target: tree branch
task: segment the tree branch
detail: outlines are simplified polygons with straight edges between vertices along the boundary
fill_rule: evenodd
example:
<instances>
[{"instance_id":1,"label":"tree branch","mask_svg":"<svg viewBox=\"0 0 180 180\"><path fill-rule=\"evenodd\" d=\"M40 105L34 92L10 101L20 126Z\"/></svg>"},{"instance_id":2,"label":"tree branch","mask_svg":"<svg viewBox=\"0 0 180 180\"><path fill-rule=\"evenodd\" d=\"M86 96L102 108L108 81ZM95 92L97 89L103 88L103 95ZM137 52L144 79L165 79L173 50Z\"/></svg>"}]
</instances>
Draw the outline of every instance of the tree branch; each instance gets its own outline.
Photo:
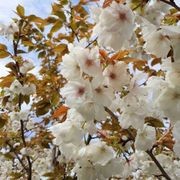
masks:
<instances>
[{"instance_id":1,"label":"tree branch","mask_svg":"<svg viewBox=\"0 0 180 180\"><path fill-rule=\"evenodd\" d=\"M29 170L27 168L23 161L16 152L14 148L7 139L6 143L11 149L13 153L14 153L16 157L19 161L23 168L27 171Z\"/></svg>"},{"instance_id":2,"label":"tree branch","mask_svg":"<svg viewBox=\"0 0 180 180\"><path fill-rule=\"evenodd\" d=\"M164 169L154 155L153 156L152 150L151 148L151 150L147 150L146 153L149 155L156 165L161 172L164 177L168 180L172 180L171 179Z\"/></svg>"},{"instance_id":3,"label":"tree branch","mask_svg":"<svg viewBox=\"0 0 180 180\"><path fill-rule=\"evenodd\" d=\"M118 119L116 115L108 108L106 107L104 107L105 111L112 117L110 118L113 118L118 121Z\"/></svg>"},{"instance_id":4,"label":"tree branch","mask_svg":"<svg viewBox=\"0 0 180 180\"><path fill-rule=\"evenodd\" d=\"M89 42L89 44L84 48L87 48L94 43L97 42L98 37L96 37L93 41Z\"/></svg>"},{"instance_id":5,"label":"tree branch","mask_svg":"<svg viewBox=\"0 0 180 180\"><path fill-rule=\"evenodd\" d=\"M178 7L176 3L175 4L174 0L166 1L168 0L160 0L160 1L165 3L173 7L179 11L180 11L180 7Z\"/></svg>"},{"instance_id":6,"label":"tree branch","mask_svg":"<svg viewBox=\"0 0 180 180\"><path fill-rule=\"evenodd\" d=\"M13 39L14 52L14 56L17 57L18 53L18 46L20 41L21 35L21 28L23 27L19 27L19 29L18 36L16 41L14 40ZM28 176L28 180L32 180L32 165L31 161L30 156L26 155L26 157L28 164L28 168L26 168L26 169ZM22 139L23 145L26 149L27 144L26 143L24 132L24 124L23 120L20 120L21 137ZM19 64L16 60L16 65L18 72L17 79L19 80L22 76L21 72L19 70ZM21 111L22 95L20 92L18 102L19 111ZM23 86L23 82L21 81L20 82ZM18 160L20 160L19 158L18 158L17 156ZM22 164L21 160L20 162Z\"/></svg>"},{"instance_id":7,"label":"tree branch","mask_svg":"<svg viewBox=\"0 0 180 180\"><path fill-rule=\"evenodd\" d=\"M32 178L32 166L30 157L27 155L26 154L26 158L28 163L28 180L31 180ZM21 135L24 147L26 148L27 145L26 144L24 133L24 125L23 120L20 120L21 126Z\"/></svg>"}]
</instances>

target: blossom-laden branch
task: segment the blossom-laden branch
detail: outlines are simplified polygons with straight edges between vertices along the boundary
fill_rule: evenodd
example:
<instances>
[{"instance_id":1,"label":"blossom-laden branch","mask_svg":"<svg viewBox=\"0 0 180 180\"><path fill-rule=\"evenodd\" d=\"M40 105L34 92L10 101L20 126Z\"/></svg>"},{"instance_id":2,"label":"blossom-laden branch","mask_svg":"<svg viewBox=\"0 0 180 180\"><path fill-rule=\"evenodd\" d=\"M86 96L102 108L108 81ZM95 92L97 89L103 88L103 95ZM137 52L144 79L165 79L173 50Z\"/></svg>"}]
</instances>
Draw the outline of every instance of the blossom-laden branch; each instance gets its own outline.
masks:
<instances>
[{"instance_id":1,"label":"blossom-laden branch","mask_svg":"<svg viewBox=\"0 0 180 180\"><path fill-rule=\"evenodd\" d=\"M32 165L31 161L30 156L26 155L26 157L28 164L28 180L31 180L32 178ZM21 135L24 147L26 148L27 146L24 133L24 124L23 120L20 120L21 126Z\"/></svg>"},{"instance_id":2,"label":"blossom-laden branch","mask_svg":"<svg viewBox=\"0 0 180 180\"><path fill-rule=\"evenodd\" d=\"M10 149L14 154L19 161L25 171L26 170L28 173L28 170L26 166L23 161L16 152L14 148L8 140L7 139L6 143L10 148Z\"/></svg>"},{"instance_id":3,"label":"blossom-laden branch","mask_svg":"<svg viewBox=\"0 0 180 180\"><path fill-rule=\"evenodd\" d=\"M14 57L17 57L18 55L18 46L20 41L21 35L21 28L22 28L20 25L19 29L18 36L16 41L13 41L14 51ZM28 176L28 180L32 180L32 165L31 160L29 155L26 155L26 157L28 164L28 168L26 168L26 169ZM21 132L21 136L24 148L28 147L27 146L24 133L25 133L24 128L24 124L23 120L20 120L20 126ZM22 81L19 79L23 76L22 75L20 71L19 64L16 60L16 67L18 71L17 78L22 85L23 85L23 81ZM21 111L22 96L21 92L19 95L18 102L19 111Z\"/></svg>"},{"instance_id":4,"label":"blossom-laden branch","mask_svg":"<svg viewBox=\"0 0 180 180\"><path fill-rule=\"evenodd\" d=\"M152 151L154 149L154 145L151 150L147 150L146 152L151 158L154 162L160 171L161 171L163 177L164 176L167 180L171 180L171 179L166 172L159 162L153 154ZM110 116L118 121L118 118L109 108L105 107L105 110ZM129 135L132 139L133 141L135 139L130 131L127 131Z\"/></svg>"}]
</instances>

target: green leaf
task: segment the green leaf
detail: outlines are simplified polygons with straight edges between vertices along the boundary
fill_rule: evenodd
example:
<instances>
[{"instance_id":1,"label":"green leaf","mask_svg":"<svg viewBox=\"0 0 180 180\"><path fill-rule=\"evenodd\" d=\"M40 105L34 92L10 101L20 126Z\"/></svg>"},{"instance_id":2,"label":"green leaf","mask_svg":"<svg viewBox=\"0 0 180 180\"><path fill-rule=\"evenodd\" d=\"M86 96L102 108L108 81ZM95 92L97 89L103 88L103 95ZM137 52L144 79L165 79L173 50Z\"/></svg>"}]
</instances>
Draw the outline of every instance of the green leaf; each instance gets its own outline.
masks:
<instances>
[{"instance_id":1,"label":"green leaf","mask_svg":"<svg viewBox=\"0 0 180 180\"><path fill-rule=\"evenodd\" d=\"M60 1L61 5L65 5L68 4L68 0L62 0Z\"/></svg>"},{"instance_id":2,"label":"green leaf","mask_svg":"<svg viewBox=\"0 0 180 180\"><path fill-rule=\"evenodd\" d=\"M25 40L23 40L22 43L23 45L28 46L34 46L34 45L31 41Z\"/></svg>"},{"instance_id":3,"label":"green leaf","mask_svg":"<svg viewBox=\"0 0 180 180\"><path fill-rule=\"evenodd\" d=\"M57 16L62 20L60 21L65 21L66 19L66 17L63 11L55 11L53 14Z\"/></svg>"},{"instance_id":4,"label":"green leaf","mask_svg":"<svg viewBox=\"0 0 180 180\"><path fill-rule=\"evenodd\" d=\"M64 51L67 47L67 45L65 44L60 44L56 46L53 50L58 53L60 53Z\"/></svg>"},{"instance_id":5,"label":"green leaf","mask_svg":"<svg viewBox=\"0 0 180 180\"><path fill-rule=\"evenodd\" d=\"M30 100L30 96L26 95L23 96L23 101L27 104L29 104Z\"/></svg>"},{"instance_id":6,"label":"green leaf","mask_svg":"<svg viewBox=\"0 0 180 180\"><path fill-rule=\"evenodd\" d=\"M49 24L53 23L54 24L58 19L54 17L48 17L46 20Z\"/></svg>"},{"instance_id":7,"label":"green leaf","mask_svg":"<svg viewBox=\"0 0 180 180\"><path fill-rule=\"evenodd\" d=\"M18 54L27 53L26 51L22 50L17 50L17 52Z\"/></svg>"},{"instance_id":8,"label":"green leaf","mask_svg":"<svg viewBox=\"0 0 180 180\"><path fill-rule=\"evenodd\" d=\"M39 17L34 15L29 15L31 16L28 16L29 21L31 21L37 23L45 23L45 19L44 21L43 19Z\"/></svg>"},{"instance_id":9,"label":"green leaf","mask_svg":"<svg viewBox=\"0 0 180 180\"><path fill-rule=\"evenodd\" d=\"M7 49L6 45L0 43L0 52L2 50L6 51Z\"/></svg>"},{"instance_id":10,"label":"green leaf","mask_svg":"<svg viewBox=\"0 0 180 180\"><path fill-rule=\"evenodd\" d=\"M36 105L36 115L39 116L46 114L48 112L49 112L50 107L51 105L49 101L46 100L42 100L40 101L37 103L36 103L35 107Z\"/></svg>"},{"instance_id":11,"label":"green leaf","mask_svg":"<svg viewBox=\"0 0 180 180\"><path fill-rule=\"evenodd\" d=\"M53 26L51 29L50 34L52 34L56 32L61 28L63 24L61 20L58 20Z\"/></svg>"},{"instance_id":12,"label":"green leaf","mask_svg":"<svg viewBox=\"0 0 180 180\"><path fill-rule=\"evenodd\" d=\"M41 51L38 55L39 60L40 58L44 58L46 56L46 52L45 51Z\"/></svg>"},{"instance_id":13,"label":"green leaf","mask_svg":"<svg viewBox=\"0 0 180 180\"><path fill-rule=\"evenodd\" d=\"M5 58L9 56L10 55L7 51L3 50L0 49L0 58Z\"/></svg>"},{"instance_id":14,"label":"green leaf","mask_svg":"<svg viewBox=\"0 0 180 180\"><path fill-rule=\"evenodd\" d=\"M55 106L59 103L60 99L60 97L59 93L55 92L54 92L51 99L51 104Z\"/></svg>"},{"instance_id":15,"label":"green leaf","mask_svg":"<svg viewBox=\"0 0 180 180\"><path fill-rule=\"evenodd\" d=\"M24 17L25 13L24 7L20 5L18 5L16 9L17 13L20 17Z\"/></svg>"},{"instance_id":16,"label":"green leaf","mask_svg":"<svg viewBox=\"0 0 180 180\"><path fill-rule=\"evenodd\" d=\"M1 114L0 117L0 128L4 127L4 126L7 122L7 116L5 114Z\"/></svg>"},{"instance_id":17,"label":"green leaf","mask_svg":"<svg viewBox=\"0 0 180 180\"><path fill-rule=\"evenodd\" d=\"M158 119L151 117L146 117L145 120L145 124L146 122L149 126L156 127L164 127L164 125L162 121Z\"/></svg>"}]
</instances>

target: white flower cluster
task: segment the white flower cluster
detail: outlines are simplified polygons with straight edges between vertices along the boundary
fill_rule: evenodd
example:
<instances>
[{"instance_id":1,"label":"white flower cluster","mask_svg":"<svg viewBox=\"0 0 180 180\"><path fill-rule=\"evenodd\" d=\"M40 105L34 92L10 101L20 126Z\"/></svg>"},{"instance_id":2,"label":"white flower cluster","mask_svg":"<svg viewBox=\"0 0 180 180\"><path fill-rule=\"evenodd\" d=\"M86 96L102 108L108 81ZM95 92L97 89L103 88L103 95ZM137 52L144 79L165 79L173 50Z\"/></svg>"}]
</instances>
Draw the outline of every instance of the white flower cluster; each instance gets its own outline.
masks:
<instances>
[{"instance_id":1,"label":"white flower cluster","mask_svg":"<svg viewBox=\"0 0 180 180\"><path fill-rule=\"evenodd\" d=\"M66 161L75 161L76 163L75 167L73 168L72 173L77 173L78 179L82 180L85 179L89 180L96 179L101 179L101 178L105 179L110 177L113 175L122 175L118 168L123 166L123 160L115 158L115 153L113 149L104 143L100 141L92 141L89 145L85 145L83 141L83 133L85 136L86 128L82 128L85 121L83 117L74 109L69 109L67 116L67 120L63 123L54 125L50 129L55 137L54 144L58 145L62 155L65 157Z\"/></svg>"},{"instance_id":2,"label":"white flower cluster","mask_svg":"<svg viewBox=\"0 0 180 180\"><path fill-rule=\"evenodd\" d=\"M20 95L18 94L27 95L31 95L35 93L36 91L36 86L33 84L28 84L22 85L19 81L15 79L12 83L10 87L8 88L4 88L5 94L6 96L10 96L10 98L14 98L14 95Z\"/></svg>"},{"instance_id":3,"label":"white flower cluster","mask_svg":"<svg viewBox=\"0 0 180 180\"><path fill-rule=\"evenodd\" d=\"M43 150L33 149L29 149L29 152L33 160L32 167L33 176L32 179L35 180L43 179L47 179L48 178L44 176L46 173L51 172L53 168L52 163L52 149L50 149L44 148Z\"/></svg>"},{"instance_id":4,"label":"white flower cluster","mask_svg":"<svg viewBox=\"0 0 180 180\"><path fill-rule=\"evenodd\" d=\"M13 38L12 37L14 33L19 31L18 25L17 24L13 22L14 23L9 24L8 26L3 24L0 24L0 35L3 35L9 38Z\"/></svg>"},{"instance_id":5,"label":"white flower cluster","mask_svg":"<svg viewBox=\"0 0 180 180\"><path fill-rule=\"evenodd\" d=\"M33 69L34 67L33 63L29 61L24 61L21 67L20 66L20 71L22 74L26 74L29 70Z\"/></svg>"},{"instance_id":6,"label":"white flower cluster","mask_svg":"<svg viewBox=\"0 0 180 180\"><path fill-rule=\"evenodd\" d=\"M130 168L135 179L141 179L141 174L145 175L146 179L155 179L151 177L154 175L152 174L160 174L161 172L157 169L156 165L148 156L145 152L141 151L136 151L130 158L130 164L129 170ZM163 168L168 174L172 179L179 179L179 170L180 162L179 160L175 160L170 156L163 154L159 154L155 156L156 158Z\"/></svg>"},{"instance_id":7,"label":"white flower cluster","mask_svg":"<svg viewBox=\"0 0 180 180\"><path fill-rule=\"evenodd\" d=\"M26 111L23 110L18 112L14 111L9 113L9 116L10 120L7 125L6 129L14 131L18 131L16 130L20 129L21 125L20 124L20 120L27 121L29 113L30 112Z\"/></svg>"},{"instance_id":8,"label":"white flower cluster","mask_svg":"<svg viewBox=\"0 0 180 180\"><path fill-rule=\"evenodd\" d=\"M118 62L114 64L110 64L103 69L100 64L100 61L98 55L99 53L97 47L93 48L89 50L78 46L73 48L71 44L69 47L70 53L65 55L61 64L61 74L68 79L68 83L61 89L61 94L65 101L65 103L70 109L68 111L66 120L62 123L54 125L50 129L55 138L54 140L54 144L58 145L61 152L67 161L73 160L77 163L72 172L77 173L78 179L84 179L87 174L87 169L89 169L89 179L104 178L104 179L113 176L111 175L126 176L116 169L112 169L117 165L122 168L126 161L122 159L117 161L115 157L115 151L104 143L98 140L97 142L92 140L89 145L85 145L83 137L88 133L92 135L97 133L97 127L94 123L94 120L99 121L103 121L108 117L104 107L111 107L118 97L116 92L121 92L125 87L130 90L129 97L137 96L136 92L139 93L138 88L134 86L136 84L134 79L131 80L131 77L128 71L128 66L123 62ZM142 127L136 126L139 129L136 141L136 145L137 149L144 150L150 149L155 141L155 129L145 125L143 130L144 121L144 117L140 123L135 122ZM127 116L122 114L123 118L127 120L125 126L135 125L134 120L129 118L129 122L128 124L127 115L129 117L133 112L138 114L138 112L134 112L133 108L129 109L128 104L127 107L128 111L122 108ZM136 97L132 106L137 106ZM128 97L127 97L120 101L129 101ZM120 104L114 109L121 108L121 102ZM137 119L142 117L140 113Z\"/></svg>"}]
</instances>

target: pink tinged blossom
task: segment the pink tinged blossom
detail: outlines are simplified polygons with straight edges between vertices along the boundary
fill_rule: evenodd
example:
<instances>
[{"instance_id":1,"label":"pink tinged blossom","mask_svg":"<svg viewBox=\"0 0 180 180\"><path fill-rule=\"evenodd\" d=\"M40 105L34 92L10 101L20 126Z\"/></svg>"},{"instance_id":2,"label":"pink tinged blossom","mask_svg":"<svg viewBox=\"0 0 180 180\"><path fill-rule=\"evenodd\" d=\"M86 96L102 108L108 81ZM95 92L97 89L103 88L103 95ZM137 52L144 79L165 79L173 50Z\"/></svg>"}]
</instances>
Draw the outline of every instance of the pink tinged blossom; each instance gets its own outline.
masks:
<instances>
[{"instance_id":1,"label":"pink tinged blossom","mask_svg":"<svg viewBox=\"0 0 180 180\"><path fill-rule=\"evenodd\" d=\"M115 154L112 148L113 147L107 146L104 142L100 142L100 141L98 142L90 143L90 144L84 147L79 150L79 158L86 159L91 162L95 165L97 164L105 166L103 165L105 165L112 159L115 157Z\"/></svg>"},{"instance_id":2,"label":"pink tinged blossom","mask_svg":"<svg viewBox=\"0 0 180 180\"><path fill-rule=\"evenodd\" d=\"M60 92L63 97L64 99L65 97L65 103L70 107L79 107L79 106L90 98L92 94L89 82L87 81L83 81L83 80L81 81L69 81L61 90L61 92Z\"/></svg>"},{"instance_id":3,"label":"pink tinged blossom","mask_svg":"<svg viewBox=\"0 0 180 180\"><path fill-rule=\"evenodd\" d=\"M127 71L127 66L126 64L122 62L119 62L113 65L108 65L104 71L103 74L105 77L105 83L107 83L107 85L112 87L115 90L121 90L123 86L128 85L130 81L130 76L128 72Z\"/></svg>"},{"instance_id":4,"label":"pink tinged blossom","mask_svg":"<svg viewBox=\"0 0 180 180\"><path fill-rule=\"evenodd\" d=\"M160 30L159 31L155 31L149 34L148 36L144 37L144 38L146 42L144 46L145 50L150 53L156 55L157 57L166 58L168 54L168 53L170 50L171 42L165 34Z\"/></svg>"},{"instance_id":5,"label":"pink tinged blossom","mask_svg":"<svg viewBox=\"0 0 180 180\"><path fill-rule=\"evenodd\" d=\"M83 49L78 52L76 52L76 57L82 71L87 74L93 77L99 76L101 72L99 56L99 50L96 46L95 48L90 49L92 50L87 49Z\"/></svg>"},{"instance_id":6,"label":"pink tinged blossom","mask_svg":"<svg viewBox=\"0 0 180 180\"><path fill-rule=\"evenodd\" d=\"M115 97L114 98L114 93L113 88L107 86L103 84L104 78L104 77L99 78L98 76L98 78L94 78L91 83L92 84L93 94L93 98L94 102L100 105L105 106L109 106L112 102Z\"/></svg>"},{"instance_id":7,"label":"pink tinged blossom","mask_svg":"<svg viewBox=\"0 0 180 180\"><path fill-rule=\"evenodd\" d=\"M81 75L81 71L79 65L77 61L73 56L72 54L67 54L62 57L62 61L60 67L60 72L66 79L71 80L79 79Z\"/></svg>"},{"instance_id":8,"label":"pink tinged blossom","mask_svg":"<svg viewBox=\"0 0 180 180\"><path fill-rule=\"evenodd\" d=\"M93 35L97 35L98 37L98 41L99 45L106 46L113 48L114 50L118 50L121 49L125 42L129 40L132 37L134 25L134 15L131 9L128 7L124 5L113 2L110 6L106 8L99 11L96 10L97 14L96 19L97 23L93 30ZM98 14L99 15L99 19L97 19Z\"/></svg>"},{"instance_id":9,"label":"pink tinged blossom","mask_svg":"<svg viewBox=\"0 0 180 180\"><path fill-rule=\"evenodd\" d=\"M179 120L180 114L180 110L179 112L180 106L180 93L179 89L177 89L168 87L164 89L163 90L160 94L155 102L156 107L161 111L163 112L164 116L170 118L171 122Z\"/></svg>"}]
</instances>

